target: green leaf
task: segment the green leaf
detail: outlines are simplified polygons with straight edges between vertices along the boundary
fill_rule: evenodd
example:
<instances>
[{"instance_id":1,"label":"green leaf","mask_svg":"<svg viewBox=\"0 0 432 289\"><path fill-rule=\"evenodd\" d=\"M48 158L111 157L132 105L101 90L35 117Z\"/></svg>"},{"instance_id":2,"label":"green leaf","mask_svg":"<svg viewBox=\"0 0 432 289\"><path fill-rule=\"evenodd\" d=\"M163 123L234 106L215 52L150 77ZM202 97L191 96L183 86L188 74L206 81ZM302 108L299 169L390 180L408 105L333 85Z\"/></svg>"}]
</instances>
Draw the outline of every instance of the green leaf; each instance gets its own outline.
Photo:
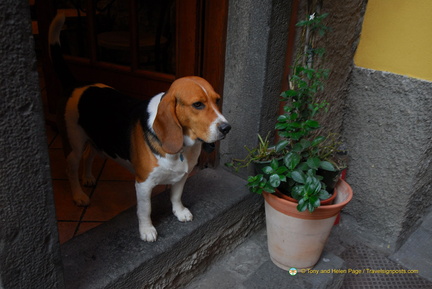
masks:
<instances>
[{"instance_id":1,"label":"green leaf","mask_svg":"<svg viewBox=\"0 0 432 289\"><path fill-rule=\"evenodd\" d=\"M293 101L292 106L298 109L299 108L303 105L302 104L301 102L294 102Z\"/></svg>"},{"instance_id":2,"label":"green leaf","mask_svg":"<svg viewBox=\"0 0 432 289\"><path fill-rule=\"evenodd\" d=\"M292 122L288 124L288 128L296 129L297 128L301 128L302 126L303 125L299 122Z\"/></svg>"},{"instance_id":3,"label":"green leaf","mask_svg":"<svg viewBox=\"0 0 432 289\"><path fill-rule=\"evenodd\" d=\"M275 129L280 130L284 130L288 125L287 123L276 123L275 125Z\"/></svg>"},{"instance_id":4,"label":"green leaf","mask_svg":"<svg viewBox=\"0 0 432 289\"><path fill-rule=\"evenodd\" d=\"M261 174L259 174L255 176L250 176L248 179L248 183L255 183L259 182L263 179L263 175Z\"/></svg>"},{"instance_id":5,"label":"green leaf","mask_svg":"<svg viewBox=\"0 0 432 289\"><path fill-rule=\"evenodd\" d=\"M294 199L298 200L302 197L303 193L304 187L303 185L296 185L298 186L294 186L291 191L291 195Z\"/></svg>"},{"instance_id":6,"label":"green leaf","mask_svg":"<svg viewBox=\"0 0 432 289\"><path fill-rule=\"evenodd\" d=\"M294 140L298 140L302 137L304 136L304 132L294 132L296 133L291 133L289 134L290 138Z\"/></svg>"},{"instance_id":7,"label":"green leaf","mask_svg":"<svg viewBox=\"0 0 432 289\"><path fill-rule=\"evenodd\" d=\"M320 137L316 137L312 142L312 145L310 146L315 146L319 144L320 143L325 140L325 137L321 136L318 136Z\"/></svg>"},{"instance_id":8,"label":"green leaf","mask_svg":"<svg viewBox=\"0 0 432 289\"><path fill-rule=\"evenodd\" d=\"M309 201L315 209L316 208L320 206L320 199L316 196L312 196L309 200Z\"/></svg>"},{"instance_id":9,"label":"green leaf","mask_svg":"<svg viewBox=\"0 0 432 289\"><path fill-rule=\"evenodd\" d=\"M308 140L304 139L303 138L300 142L301 145L303 150L304 150L308 149L311 145L311 142Z\"/></svg>"},{"instance_id":10,"label":"green leaf","mask_svg":"<svg viewBox=\"0 0 432 289\"><path fill-rule=\"evenodd\" d=\"M292 97L298 95L298 91L294 90L288 90L281 93L282 98L283 97Z\"/></svg>"},{"instance_id":11,"label":"green leaf","mask_svg":"<svg viewBox=\"0 0 432 289\"><path fill-rule=\"evenodd\" d=\"M315 209L314 205L313 204L313 203L308 202L307 205L307 207L310 213L312 213Z\"/></svg>"},{"instance_id":12,"label":"green leaf","mask_svg":"<svg viewBox=\"0 0 432 289\"><path fill-rule=\"evenodd\" d=\"M264 186L263 185L263 190L269 193L274 193L276 191L274 187L270 185L272 184L268 183Z\"/></svg>"},{"instance_id":13,"label":"green leaf","mask_svg":"<svg viewBox=\"0 0 432 289\"><path fill-rule=\"evenodd\" d=\"M319 195L319 199L324 200L328 199L328 197L329 199L331 195L325 190L321 190Z\"/></svg>"},{"instance_id":14,"label":"green leaf","mask_svg":"<svg viewBox=\"0 0 432 289\"><path fill-rule=\"evenodd\" d=\"M294 145L292 149L292 151L299 153L303 151L303 145L302 147L301 143L298 143L294 144Z\"/></svg>"},{"instance_id":15,"label":"green leaf","mask_svg":"<svg viewBox=\"0 0 432 289\"><path fill-rule=\"evenodd\" d=\"M248 182L247 186L248 186L250 191L256 193L261 194L263 190L262 188L266 183L266 181L262 174L260 174L255 176L251 176L248 178Z\"/></svg>"},{"instance_id":16,"label":"green leaf","mask_svg":"<svg viewBox=\"0 0 432 289\"><path fill-rule=\"evenodd\" d=\"M307 158L307 163L310 168L315 170L319 168L321 164L322 163L320 159L316 157L312 157L308 159Z\"/></svg>"},{"instance_id":17,"label":"green leaf","mask_svg":"<svg viewBox=\"0 0 432 289\"><path fill-rule=\"evenodd\" d=\"M302 212L306 210L307 206L307 202L304 201L304 199L300 199L298 204L297 209L300 212Z\"/></svg>"},{"instance_id":18,"label":"green leaf","mask_svg":"<svg viewBox=\"0 0 432 289\"><path fill-rule=\"evenodd\" d=\"M304 184L306 183L306 175L301 171L294 171L291 173L291 177L295 182L299 183Z\"/></svg>"},{"instance_id":19,"label":"green leaf","mask_svg":"<svg viewBox=\"0 0 432 289\"><path fill-rule=\"evenodd\" d=\"M283 150L288 146L289 142L288 140L283 140L279 141L275 148L275 151L278 152L282 151Z\"/></svg>"},{"instance_id":20,"label":"green leaf","mask_svg":"<svg viewBox=\"0 0 432 289\"><path fill-rule=\"evenodd\" d=\"M284 158L284 163L286 167L290 170L294 170L300 162L301 158L302 157L298 154L294 152L289 152Z\"/></svg>"},{"instance_id":21,"label":"green leaf","mask_svg":"<svg viewBox=\"0 0 432 289\"><path fill-rule=\"evenodd\" d=\"M303 163L300 163L297 167L298 170L305 171L309 170L309 167L306 162L301 162Z\"/></svg>"},{"instance_id":22,"label":"green leaf","mask_svg":"<svg viewBox=\"0 0 432 289\"><path fill-rule=\"evenodd\" d=\"M264 174L269 175L273 173L274 171L272 167L271 166L267 166L262 169L262 170Z\"/></svg>"},{"instance_id":23,"label":"green leaf","mask_svg":"<svg viewBox=\"0 0 432 289\"><path fill-rule=\"evenodd\" d=\"M324 19L330 14L328 13L324 13L321 15L316 17L319 22L320 22Z\"/></svg>"},{"instance_id":24,"label":"green leaf","mask_svg":"<svg viewBox=\"0 0 432 289\"><path fill-rule=\"evenodd\" d=\"M317 170L315 169L308 169L307 172L307 176L313 178L317 177L316 176L316 174Z\"/></svg>"},{"instance_id":25,"label":"green leaf","mask_svg":"<svg viewBox=\"0 0 432 289\"><path fill-rule=\"evenodd\" d=\"M289 118L285 115L279 115L277 119L278 122L286 122L288 119Z\"/></svg>"},{"instance_id":26,"label":"green leaf","mask_svg":"<svg viewBox=\"0 0 432 289\"><path fill-rule=\"evenodd\" d=\"M316 121L312 120L308 120L307 119L306 124L309 128L313 128L315 129L320 127L319 123Z\"/></svg>"},{"instance_id":27,"label":"green leaf","mask_svg":"<svg viewBox=\"0 0 432 289\"><path fill-rule=\"evenodd\" d=\"M306 179L305 186L305 190L308 195L317 195L320 191L322 187L321 183L318 179L314 177L308 176Z\"/></svg>"},{"instance_id":28,"label":"green leaf","mask_svg":"<svg viewBox=\"0 0 432 289\"><path fill-rule=\"evenodd\" d=\"M300 27L305 26L310 24L311 23L307 20L302 20L304 21L299 21L298 24L297 22L295 26Z\"/></svg>"},{"instance_id":29,"label":"green leaf","mask_svg":"<svg viewBox=\"0 0 432 289\"><path fill-rule=\"evenodd\" d=\"M281 166L274 172L280 175L286 173L284 172L288 171L288 168L285 166Z\"/></svg>"},{"instance_id":30,"label":"green leaf","mask_svg":"<svg viewBox=\"0 0 432 289\"><path fill-rule=\"evenodd\" d=\"M279 163L277 159L273 159L270 164L271 167L275 172L279 166Z\"/></svg>"},{"instance_id":31,"label":"green leaf","mask_svg":"<svg viewBox=\"0 0 432 289\"><path fill-rule=\"evenodd\" d=\"M308 169L307 172L307 176L313 178L317 177L316 176L316 174L317 170L315 169Z\"/></svg>"},{"instance_id":32,"label":"green leaf","mask_svg":"<svg viewBox=\"0 0 432 289\"><path fill-rule=\"evenodd\" d=\"M280 177L279 179L279 175L275 174L274 174L270 176L269 181L270 185L275 188L279 187L279 186L281 182Z\"/></svg>"},{"instance_id":33,"label":"green leaf","mask_svg":"<svg viewBox=\"0 0 432 289\"><path fill-rule=\"evenodd\" d=\"M327 161L323 161L321 162L319 167L324 170L328 171L332 171L332 172L336 171L336 170L333 164Z\"/></svg>"},{"instance_id":34,"label":"green leaf","mask_svg":"<svg viewBox=\"0 0 432 289\"><path fill-rule=\"evenodd\" d=\"M298 114L296 113L291 113L289 117L290 120L293 121L297 119L298 118Z\"/></svg>"}]
</instances>

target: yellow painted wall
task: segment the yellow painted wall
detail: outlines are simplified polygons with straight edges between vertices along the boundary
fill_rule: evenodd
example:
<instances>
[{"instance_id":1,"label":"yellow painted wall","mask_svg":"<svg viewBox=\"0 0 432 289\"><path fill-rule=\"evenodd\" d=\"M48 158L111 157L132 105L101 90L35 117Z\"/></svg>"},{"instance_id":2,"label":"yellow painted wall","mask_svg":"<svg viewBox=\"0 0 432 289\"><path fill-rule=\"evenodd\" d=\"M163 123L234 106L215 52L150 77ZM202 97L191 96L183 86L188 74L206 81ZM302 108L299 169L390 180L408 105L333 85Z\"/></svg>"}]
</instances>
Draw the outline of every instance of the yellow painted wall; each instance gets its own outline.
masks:
<instances>
[{"instance_id":1,"label":"yellow painted wall","mask_svg":"<svg viewBox=\"0 0 432 289\"><path fill-rule=\"evenodd\" d=\"M432 0L369 0L367 6L359 44L354 59L355 64L361 67L390 72L427 80L432 81Z\"/></svg>"}]
</instances>

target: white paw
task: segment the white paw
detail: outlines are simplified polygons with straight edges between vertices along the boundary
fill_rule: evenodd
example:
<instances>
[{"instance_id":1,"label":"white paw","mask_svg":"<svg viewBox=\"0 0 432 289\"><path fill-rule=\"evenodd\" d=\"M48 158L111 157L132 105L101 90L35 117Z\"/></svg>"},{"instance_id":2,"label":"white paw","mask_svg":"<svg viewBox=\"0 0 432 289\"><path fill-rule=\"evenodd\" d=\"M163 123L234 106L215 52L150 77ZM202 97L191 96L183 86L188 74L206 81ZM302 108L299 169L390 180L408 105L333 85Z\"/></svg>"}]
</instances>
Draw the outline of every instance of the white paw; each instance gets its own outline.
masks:
<instances>
[{"instance_id":1,"label":"white paw","mask_svg":"<svg viewBox=\"0 0 432 289\"><path fill-rule=\"evenodd\" d=\"M90 200L88 196L83 192L78 193L73 195L74 202L75 202L77 206L88 206L90 204Z\"/></svg>"},{"instance_id":2,"label":"white paw","mask_svg":"<svg viewBox=\"0 0 432 289\"><path fill-rule=\"evenodd\" d=\"M152 242L156 241L157 237L157 232L154 226L149 226L141 227L141 225L139 229L140 233L140 236L142 240L148 242Z\"/></svg>"},{"instance_id":3,"label":"white paw","mask_svg":"<svg viewBox=\"0 0 432 289\"><path fill-rule=\"evenodd\" d=\"M176 217L177 217L180 222L185 222L192 221L193 217L192 213L187 208L183 207L182 209L173 209L173 212Z\"/></svg>"},{"instance_id":4,"label":"white paw","mask_svg":"<svg viewBox=\"0 0 432 289\"><path fill-rule=\"evenodd\" d=\"M94 186L96 184L96 180L94 176L90 175L91 176L83 176L82 178L82 182L84 186Z\"/></svg>"}]
</instances>

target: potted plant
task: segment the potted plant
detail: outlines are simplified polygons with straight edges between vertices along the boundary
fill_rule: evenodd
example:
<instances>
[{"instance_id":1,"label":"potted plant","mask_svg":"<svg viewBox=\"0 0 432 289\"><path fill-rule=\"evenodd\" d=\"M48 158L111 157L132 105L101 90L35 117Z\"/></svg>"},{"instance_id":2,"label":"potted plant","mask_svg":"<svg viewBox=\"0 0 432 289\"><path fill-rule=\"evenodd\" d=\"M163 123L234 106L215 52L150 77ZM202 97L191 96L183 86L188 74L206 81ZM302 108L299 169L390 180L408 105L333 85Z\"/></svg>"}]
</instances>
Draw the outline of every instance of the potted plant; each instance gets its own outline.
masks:
<instances>
[{"instance_id":1,"label":"potted plant","mask_svg":"<svg viewBox=\"0 0 432 289\"><path fill-rule=\"evenodd\" d=\"M261 173L263 168L269 165L271 161L275 159L279 161L283 160L282 159L283 153L280 148L270 144L269 136L270 134L269 132L264 138L258 134L258 143L257 147L253 148L245 147L248 153L245 158L241 159L233 159L233 161L225 164L228 167L234 168L236 172L242 168L246 168L252 164L256 173Z\"/></svg>"},{"instance_id":2,"label":"potted plant","mask_svg":"<svg viewBox=\"0 0 432 289\"><path fill-rule=\"evenodd\" d=\"M289 79L290 87L281 94L284 110L283 114L279 115L275 127L280 138L275 147L277 151L283 153L281 160L274 159L258 173L248 178L248 185L251 191L264 195L265 201L266 219L269 251L273 262L280 267L287 270L292 267L301 268L312 267L317 262L338 213L352 199L352 191L349 185L342 180L338 180L333 192L328 189L328 183L323 179L326 172L334 173L338 170L337 162L333 159L338 151L339 141L333 133L325 137L316 133L320 127L317 117L319 113L326 112L329 104L316 96L324 89L324 81L328 76L328 70L321 68L324 49L315 47L317 38L323 36L328 28L322 23L328 14L318 15L314 14L304 21L300 21L296 26L302 29L303 48L292 69L292 74ZM332 193L336 196L333 204L322 206L322 201L328 199ZM288 195L294 199L289 200L285 198L281 194Z\"/></svg>"}]
</instances>

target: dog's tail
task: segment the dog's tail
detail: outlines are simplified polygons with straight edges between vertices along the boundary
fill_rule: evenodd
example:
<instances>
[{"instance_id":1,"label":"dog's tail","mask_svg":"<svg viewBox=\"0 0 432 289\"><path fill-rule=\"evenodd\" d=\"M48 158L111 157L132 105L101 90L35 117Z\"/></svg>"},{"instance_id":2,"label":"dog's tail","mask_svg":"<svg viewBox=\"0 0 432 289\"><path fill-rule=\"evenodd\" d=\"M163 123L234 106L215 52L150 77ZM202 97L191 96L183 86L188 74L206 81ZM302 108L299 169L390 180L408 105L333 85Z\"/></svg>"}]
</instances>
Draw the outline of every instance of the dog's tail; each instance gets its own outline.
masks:
<instances>
[{"instance_id":1,"label":"dog's tail","mask_svg":"<svg viewBox=\"0 0 432 289\"><path fill-rule=\"evenodd\" d=\"M52 21L49 28L49 34L48 38L50 51L50 55L53 66L56 74L62 84L63 88L70 88L74 86L77 82L70 70L63 56L60 44L60 34L65 21L65 14L57 14L55 18Z\"/></svg>"}]
</instances>

